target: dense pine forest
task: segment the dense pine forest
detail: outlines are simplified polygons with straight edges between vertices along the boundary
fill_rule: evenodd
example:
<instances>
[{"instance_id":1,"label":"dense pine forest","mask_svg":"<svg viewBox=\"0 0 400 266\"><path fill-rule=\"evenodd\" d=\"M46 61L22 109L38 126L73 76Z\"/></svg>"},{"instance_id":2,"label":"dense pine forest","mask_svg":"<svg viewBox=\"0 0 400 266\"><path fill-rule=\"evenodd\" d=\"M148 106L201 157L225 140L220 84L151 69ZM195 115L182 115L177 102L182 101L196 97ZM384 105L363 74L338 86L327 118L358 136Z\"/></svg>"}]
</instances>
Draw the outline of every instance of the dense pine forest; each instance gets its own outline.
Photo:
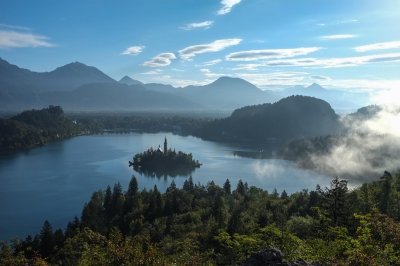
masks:
<instances>
[{"instance_id":1,"label":"dense pine forest","mask_svg":"<svg viewBox=\"0 0 400 266\"><path fill-rule=\"evenodd\" d=\"M137 179L133 176L125 192L119 183L106 189L95 192L83 209L81 217L70 222L65 230L54 230L49 222L45 220L41 232L35 236L1 245L0 265L235 265L246 264L256 253L267 249L280 250L284 256L283 265L400 265L400 174L393 175L386 171L377 181L365 184L355 189L349 189L345 180L334 178L327 188L316 187L313 191L304 190L289 195L285 192L267 191L244 183L232 184L227 179L222 188L211 181L206 185L194 184L191 178L186 180L182 188L177 188L173 181L163 194L156 188L139 191Z\"/></svg>"}]
</instances>

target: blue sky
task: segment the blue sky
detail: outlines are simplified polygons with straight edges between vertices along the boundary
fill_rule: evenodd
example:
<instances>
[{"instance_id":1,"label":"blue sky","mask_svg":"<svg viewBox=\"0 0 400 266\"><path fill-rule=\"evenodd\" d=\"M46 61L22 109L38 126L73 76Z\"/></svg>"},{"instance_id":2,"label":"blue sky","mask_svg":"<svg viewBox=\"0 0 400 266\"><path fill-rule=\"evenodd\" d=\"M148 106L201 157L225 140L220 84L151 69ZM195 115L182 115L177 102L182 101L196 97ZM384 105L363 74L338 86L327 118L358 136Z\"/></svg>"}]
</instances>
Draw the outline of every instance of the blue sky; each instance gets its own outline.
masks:
<instances>
[{"instance_id":1,"label":"blue sky","mask_svg":"<svg viewBox=\"0 0 400 266\"><path fill-rule=\"evenodd\" d=\"M223 75L243 78L262 88L278 88L300 84L307 85L316 82L330 88L339 88L353 90L378 90L400 88L400 1L396 0L302 0L139 0L113 1L97 0L43 1L1 0L0 5L0 57L14 64L36 71L50 71L59 66L75 61L95 66L115 79L128 75L141 81L166 83L178 86L208 83Z\"/></svg>"}]
</instances>

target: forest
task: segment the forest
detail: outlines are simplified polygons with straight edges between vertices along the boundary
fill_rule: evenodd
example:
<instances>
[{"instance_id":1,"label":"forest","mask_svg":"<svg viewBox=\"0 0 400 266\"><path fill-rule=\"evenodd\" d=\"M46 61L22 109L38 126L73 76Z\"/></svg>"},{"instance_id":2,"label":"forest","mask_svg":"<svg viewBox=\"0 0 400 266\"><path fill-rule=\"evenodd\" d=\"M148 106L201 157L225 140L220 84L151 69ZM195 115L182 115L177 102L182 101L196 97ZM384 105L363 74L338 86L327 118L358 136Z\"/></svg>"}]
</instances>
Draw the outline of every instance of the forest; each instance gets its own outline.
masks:
<instances>
[{"instance_id":1,"label":"forest","mask_svg":"<svg viewBox=\"0 0 400 266\"><path fill-rule=\"evenodd\" d=\"M240 181L236 185L227 180L222 187L211 181L205 185L195 184L191 178L186 179L182 188L178 188L173 181L163 194L156 188L139 190L138 180L133 176L126 191L118 184L93 193L90 200L84 205L81 216L69 222L67 228L54 230L49 222L45 221L41 231L37 235L1 244L0 253L0 265L245 265L257 252L267 249L280 250L284 257L281 265L400 265L400 173L394 174L385 171L377 181L366 183L355 189L349 189L346 179L332 178L330 186L323 188L318 186L313 191L303 190L290 195L283 190L280 194L275 190L269 191L254 187Z\"/></svg>"},{"instance_id":2,"label":"forest","mask_svg":"<svg viewBox=\"0 0 400 266\"><path fill-rule=\"evenodd\" d=\"M33 110L25 111L8 119L0 119L0 152L10 152L42 145L54 140L59 140L85 133L85 131L78 125L71 120L65 117L63 109L59 106L50 105L48 108L44 108L40 110Z\"/></svg>"}]
</instances>

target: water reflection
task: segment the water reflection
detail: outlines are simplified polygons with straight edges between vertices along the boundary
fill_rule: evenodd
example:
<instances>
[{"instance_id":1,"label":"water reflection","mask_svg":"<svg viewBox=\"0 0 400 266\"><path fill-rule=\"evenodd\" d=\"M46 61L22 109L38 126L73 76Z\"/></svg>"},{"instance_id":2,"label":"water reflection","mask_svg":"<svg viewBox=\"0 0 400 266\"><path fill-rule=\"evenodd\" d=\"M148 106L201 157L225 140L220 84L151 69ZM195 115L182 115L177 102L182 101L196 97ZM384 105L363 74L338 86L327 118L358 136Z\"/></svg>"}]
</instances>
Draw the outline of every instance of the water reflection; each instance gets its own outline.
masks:
<instances>
[{"instance_id":1,"label":"water reflection","mask_svg":"<svg viewBox=\"0 0 400 266\"><path fill-rule=\"evenodd\" d=\"M167 181L168 177L172 177L174 178L180 176L184 177L188 177L192 175L192 174L195 170L195 168L183 168L171 170L157 169L150 169L142 167L136 166L136 165L132 168L139 174L147 177L160 179L162 178Z\"/></svg>"}]
</instances>

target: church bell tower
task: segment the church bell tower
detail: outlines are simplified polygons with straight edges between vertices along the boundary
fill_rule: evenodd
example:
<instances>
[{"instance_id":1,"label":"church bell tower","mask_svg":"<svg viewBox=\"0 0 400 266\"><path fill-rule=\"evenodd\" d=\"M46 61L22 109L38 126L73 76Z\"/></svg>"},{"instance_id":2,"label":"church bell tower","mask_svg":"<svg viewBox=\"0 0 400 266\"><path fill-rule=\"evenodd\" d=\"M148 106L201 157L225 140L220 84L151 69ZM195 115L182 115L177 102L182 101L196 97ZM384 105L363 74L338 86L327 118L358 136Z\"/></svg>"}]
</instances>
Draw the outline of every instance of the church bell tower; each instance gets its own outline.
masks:
<instances>
[{"instance_id":1,"label":"church bell tower","mask_svg":"<svg viewBox=\"0 0 400 266\"><path fill-rule=\"evenodd\" d=\"M168 147L167 144L167 140L165 136L164 145L164 154L167 154Z\"/></svg>"}]
</instances>

